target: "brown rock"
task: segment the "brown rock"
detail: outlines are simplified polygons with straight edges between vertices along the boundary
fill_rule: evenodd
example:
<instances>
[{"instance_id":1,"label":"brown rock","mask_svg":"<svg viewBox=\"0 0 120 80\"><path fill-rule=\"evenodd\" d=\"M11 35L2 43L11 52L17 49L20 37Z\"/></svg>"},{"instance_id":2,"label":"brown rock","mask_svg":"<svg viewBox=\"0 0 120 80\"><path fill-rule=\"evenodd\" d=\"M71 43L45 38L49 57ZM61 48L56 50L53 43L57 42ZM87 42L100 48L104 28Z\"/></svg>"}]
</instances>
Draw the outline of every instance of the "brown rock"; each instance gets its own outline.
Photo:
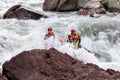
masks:
<instances>
[{"instance_id":1,"label":"brown rock","mask_svg":"<svg viewBox=\"0 0 120 80\"><path fill-rule=\"evenodd\" d=\"M106 12L105 8L99 8L94 11L98 14L106 14Z\"/></svg>"},{"instance_id":2,"label":"brown rock","mask_svg":"<svg viewBox=\"0 0 120 80\"><path fill-rule=\"evenodd\" d=\"M47 16L37 11L33 10L29 8L27 8L21 5L16 5L12 7L4 14L3 19L11 18L24 19L36 19L36 20L41 18L42 17L47 18Z\"/></svg>"},{"instance_id":3,"label":"brown rock","mask_svg":"<svg viewBox=\"0 0 120 80\"><path fill-rule=\"evenodd\" d=\"M63 54L59 52L53 48L49 49L51 50L42 50L36 49L28 51L25 51L14 57L9 61L4 64L3 67L3 75L7 75L5 76L9 79L7 80L115 80L120 79L118 76L120 75L120 72L118 72L116 73L113 69L114 74L111 74L110 71L106 71L102 69L95 65L91 64L84 64L84 63L79 61L75 59L74 59L66 54ZM116 74L115 76L113 75Z\"/></svg>"},{"instance_id":4,"label":"brown rock","mask_svg":"<svg viewBox=\"0 0 120 80\"><path fill-rule=\"evenodd\" d=\"M78 11L78 14L81 15L89 15L90 17L94 17L94 13L101 14L106 14L106 11L104 6L103 3L98 0L91 0L87 2L83 7L83 8Z\"/></svg>"},{"instance_id":5,"label":"brown rock","mask_svg":"<svg viewBox=\"0 0 120 80\"><path fill-rule=\"evenodd\" d=\"M8 80L6 76L4 76L0 75L0 80Z\"/></svg>"},{"instance_id":6,"label":"brown rock","mask_svg":"<svg viewBox=\"0 0 120 80\"><path fill-rule=\"evenodd\" d=\"M110 12L120 12L120 0L108 0L108 7Z\"/></svg>"},{"instance_id":7,"label":"brown rock","mask_svg":"<svg viewBox=\"0 0 120 80\"><path fill-rule=\"evenodd\" d=\"M44 10L51 11L71 11L78 10L78 0L45 0L43 7Z\"/></svg>"},{"instance_id":8,"label":"brown rock","mask_svg":"<svg viewBox=\"0 0 120 80\"><path fill-rule=\"evenodd\" d=\"M107 11L108 9L108 1L110 0L103 0L101 1L100 1L103 6Z\"/></svg>"},{"instance_id":9,"label":"brown rock","mask_svg":"<svg viewBox=\"0 0 120 80\"><path fill-rule=\"evenodd\" d=\"M78 12L79 15L87 15L88 14L88 10L84 9L80 9Z\"/></svg>"},{"instance_id":10,"label":"brown rock","mask_svg":"<svg viewBox=\"0 0 120 80\"><path fill-rule=\"evenodd\" d=\"M95 9L101 7L101 2L100 4L99 0L91 0L87 2L83 7L84 8Z\"/></svg>"},{"instance_id":11,"label":"brown rock","mask_svg":"<svg viewBox=\"0 0 120 80\"><path fill-rule=\"evenodd\" d=\"M43 9L48 11L52 11L56 10L59 2L59 0L45 0L43 5Z\"/></svg>"}]
</instances>

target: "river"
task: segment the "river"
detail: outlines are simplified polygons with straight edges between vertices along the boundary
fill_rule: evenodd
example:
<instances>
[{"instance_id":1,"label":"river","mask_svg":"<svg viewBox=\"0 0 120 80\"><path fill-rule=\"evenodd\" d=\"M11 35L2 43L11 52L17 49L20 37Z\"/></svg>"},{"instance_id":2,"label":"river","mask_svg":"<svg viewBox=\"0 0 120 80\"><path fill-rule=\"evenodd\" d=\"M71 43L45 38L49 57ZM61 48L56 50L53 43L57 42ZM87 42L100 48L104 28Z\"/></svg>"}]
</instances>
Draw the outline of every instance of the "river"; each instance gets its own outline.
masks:
<instances>
[{"instance_id":1,"label":"river","mask_svg":"<svg viewBox=\"0 0 120 80\"><path fill-rule=\"evenodd\" d=\"M83 16L77 15L77 11L71 12L56 12L44 11L43 12L42 7L44 0L34 0L36 1L30 0L0 0L0 10L0 63L1 69L4 62L9 60L13 57L21 52L26 50L37 49L46 49L46 45L48 50L50 48L48 44L50 44L48 42L52 41L56 49L64 53L67 53L73 57L85 62L86 63L91 63L95 64L104 69L108 69L108 68L120 71L120 58L119 60L120 54L120 15L113 16L109 16L113 13L108 13L108 11L106 15L101 15L101 17L97 18L92 18L88 16ZM50 17L46 19L42 18L38 20L27 20L7 19L2 19L2 18L4 14L8 9L16 4L20 4L26 6L44 13ZM81 36L81 45L84 47L81 49L73 49L70 44L65 43L64 45L61 45L58 40L59 37L64 37L66 38L72 28L75 28L77 31ZM53 41L50 39L46 41L43 40L43 38L46 33L49 26L53 27L55 34L57 38ZM91 52L86 51L85 48L90 51ZM75 57L73 53L77 55Z\"/></svg>"}]
</instances>

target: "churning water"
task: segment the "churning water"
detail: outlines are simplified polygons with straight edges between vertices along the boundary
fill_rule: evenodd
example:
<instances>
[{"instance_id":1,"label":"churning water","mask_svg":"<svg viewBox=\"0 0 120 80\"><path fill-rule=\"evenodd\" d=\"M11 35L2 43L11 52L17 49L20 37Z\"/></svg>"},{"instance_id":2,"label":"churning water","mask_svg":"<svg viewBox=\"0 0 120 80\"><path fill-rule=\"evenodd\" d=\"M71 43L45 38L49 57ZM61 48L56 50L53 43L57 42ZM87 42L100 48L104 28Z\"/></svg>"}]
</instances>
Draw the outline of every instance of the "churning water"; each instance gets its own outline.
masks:
<instances>
[{"instance_id":1,"label":"churning water","mask_svg":"<svg viewBox=\"0 0 120 80\"><path fill-rule=\"evenodd\" d=\"M58 50L64 53L68 53L71 56L85 62L86 63L88 62L96 64L100 67L104 69L108 69L109 68L120 71L120 50L120 15L118 15L111 17L111 13L107 13L106 15L101 15L101 17L97 18L92 18L88 16L81 16L77 15L77 12L51 12L43 11L42 8L42 3L45 1L43 0L0 0L0 10L0 59L0 67L6 61L11 59L12 57L25 50L38 49L48 49L53 46ZM49 16L49 18L37 20L26 20L8 19L2 19L3 14L11 7L17 4L21 4L25 6L42 12ZM77 30L77 31L81 36L81 40L82 38L81 45L84 47L80 49L74 49L72 44L67 43L61 44L58 39L59 37L63 37L66 38L72 28L78 29ZM43 38L46 33L47 29L49 26L53 26L56 36L55 40L52 37L45 41Z\"/></svg>"}]
</instances>

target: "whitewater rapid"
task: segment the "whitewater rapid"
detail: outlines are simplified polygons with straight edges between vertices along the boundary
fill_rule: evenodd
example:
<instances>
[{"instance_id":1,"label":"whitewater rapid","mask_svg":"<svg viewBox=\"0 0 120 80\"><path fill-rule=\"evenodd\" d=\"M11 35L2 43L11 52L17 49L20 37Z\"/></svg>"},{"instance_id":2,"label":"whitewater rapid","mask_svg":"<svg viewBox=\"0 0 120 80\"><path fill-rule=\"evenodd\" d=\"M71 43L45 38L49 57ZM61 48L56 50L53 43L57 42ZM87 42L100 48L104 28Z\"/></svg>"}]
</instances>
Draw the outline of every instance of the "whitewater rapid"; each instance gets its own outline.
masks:
<instances>
[{"instance_id":1,"label":"whitewater rapid","mask_svg":"<svg viewBox=\"0 0 120 80\"><path fill-rule=\"evenodd\" d=\"M118 15L111 17L111 13L107 13L106 15L101 15L101 17L97 18L92 18L88 16L81 16L77 15L77 12L51 12L43 11L42 8L42 4L45 0L34 0L36 1L30 0L0 0L0 10L0 59L0 67L6 61L10 60L12 57L16 55L25 50L38 49L49 49L50 47L54 47L58 50L64 53L67 53L74 58L76 58L87 63L87 62L96 64L100 67L104 69L108 69L109 68L120 71L120 63L119 65L120 59L119 60L120 55L120 28L120 15ZM2 19L3 14L11 7L17 4L21 4L25 6L42 12L49 16L49 18L37 20L26 20L8 19ZM59 37L63 37L66 38L72 28L78 29L77 30L77 31L81 36L81 45L84 47L80 49L74 49L72 45L67 43L64 43L64 45L61 45L61 44L58 40ZM56 35L55 41L51 38L45 41L43 38L46 33L49 26L53 27ZM90 52L86 51L89 50ZM87 50L84 49L86 48Z\"/></svg>"}]
</instances>

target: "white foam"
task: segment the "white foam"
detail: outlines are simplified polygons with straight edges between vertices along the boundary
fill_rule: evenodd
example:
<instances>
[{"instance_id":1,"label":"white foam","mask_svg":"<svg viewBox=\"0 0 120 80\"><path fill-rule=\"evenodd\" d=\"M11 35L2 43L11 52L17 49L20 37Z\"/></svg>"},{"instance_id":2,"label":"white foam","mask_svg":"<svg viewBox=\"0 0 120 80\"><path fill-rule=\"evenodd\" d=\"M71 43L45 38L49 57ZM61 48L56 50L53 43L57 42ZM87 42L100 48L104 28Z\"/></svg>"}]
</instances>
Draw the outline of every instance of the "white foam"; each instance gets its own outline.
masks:
<instances>
[{"instance_id":1,"label":"white foam","mask_svg":"<svg viewBox=\"0 0 120 80\"><path fill-rule=\"evenodd\" d=\"M113 17L106 15L102 16L98 18L92 18L88 16L79 16L78 17L77 12L49 12L43 11L50 17L45 19L43 18L39 20L23 20L9 19L5 19L7 20L0 19L0 59L1 65L6 61L12 58L12 57L25 50L38 49L48 49L52 47L56 47L55 48L63 53L66 53L73 57L83 61L85 62L97 64L98 66L104 65L101 67L106 69L109 68L118 69L120 60L119 61L120 53L119 54L120 47L120 43L119 45L120 40L119 36L120 32L120 15L113 16ZM52 38L51 38L45 41L44 42L43 38L46 33L49 26L52 26L54 30L56 36L60 37L64 37L67 38L67 36L70 32L71 28L75 28L77 31L81 36L81 43L83 47L83 48L77 50L72 47L75 47L71 44L65 42L62 46L57 37L54 41ZM25 6L30 7L36 10L40 10L40 12L42 8L42 4L44 0L1 0L0 3L2 3L2 5L0 5L0 17L11 7L17 4L21 4ZM116 39L116 43L114 43L114 39ZM110 65L114 64L114 66ZM86 48L87 50L84 49ZM106 62L108 63L103 63Z\"/></svg>"}]
</instances>

